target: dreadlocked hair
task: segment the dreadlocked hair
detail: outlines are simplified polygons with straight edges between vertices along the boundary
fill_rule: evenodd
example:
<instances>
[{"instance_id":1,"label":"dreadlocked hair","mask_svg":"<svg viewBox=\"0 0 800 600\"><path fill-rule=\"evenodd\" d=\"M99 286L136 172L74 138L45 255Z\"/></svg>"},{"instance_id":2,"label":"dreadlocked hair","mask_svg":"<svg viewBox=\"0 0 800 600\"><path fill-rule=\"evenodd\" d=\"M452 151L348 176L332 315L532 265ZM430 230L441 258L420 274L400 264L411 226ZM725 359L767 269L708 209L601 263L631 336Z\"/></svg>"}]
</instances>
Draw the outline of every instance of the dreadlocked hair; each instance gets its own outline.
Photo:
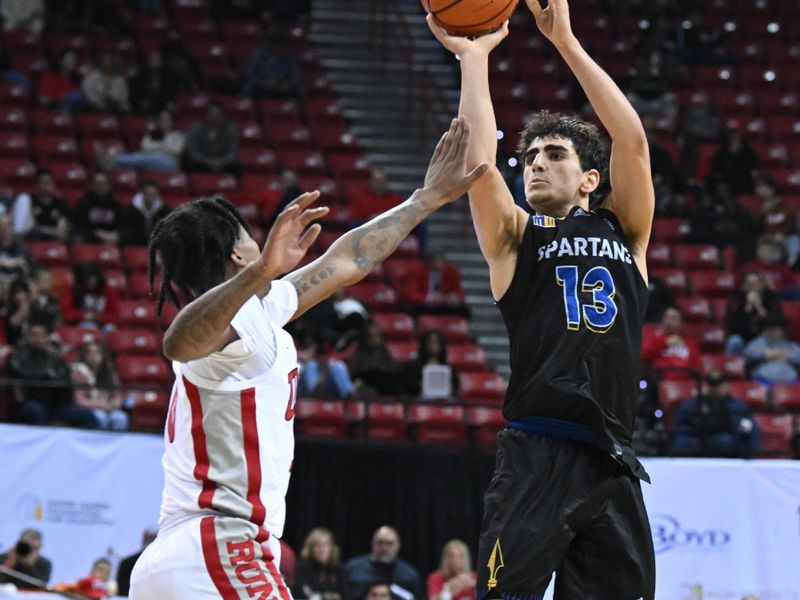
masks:
<instances>
[{"instance_id":1,"label":"dreadlocked hair","mask_svg":"<svg viewBox=\"0 0 800 600\"><path fill-rule=\"evenodd\" d=\"M582 171L597 170L600 174L600 184L590 195L590 208L594 210L598 206L607 192L604 185L608 180L608 159L600 138L600 132L596 126L572 116L542 110L534 115L521 133L517 151L521 162L526 151L534 139L546 137L556 137L572 141L580 162Z\"/></svg>"},{"instance_id":2,"label":"dreadlocked hair","mask_svg":"<svg viewBox=\"0 0 800 600\"><path fill-rule=\"evenodd\" d=\"M200 198L181 206L157 223L151 234L149 248L149 282L152 295L156 269L156 258L160 256L163 272L158 298L157 313L161 314L164 303L168 301L177 307L181 307L181 300L176 292L176 288L188 302L224 281L226 266L240 233L240 227L249 232L246 222L233 205L220 196Z\"/></svg>"}]
</instances>

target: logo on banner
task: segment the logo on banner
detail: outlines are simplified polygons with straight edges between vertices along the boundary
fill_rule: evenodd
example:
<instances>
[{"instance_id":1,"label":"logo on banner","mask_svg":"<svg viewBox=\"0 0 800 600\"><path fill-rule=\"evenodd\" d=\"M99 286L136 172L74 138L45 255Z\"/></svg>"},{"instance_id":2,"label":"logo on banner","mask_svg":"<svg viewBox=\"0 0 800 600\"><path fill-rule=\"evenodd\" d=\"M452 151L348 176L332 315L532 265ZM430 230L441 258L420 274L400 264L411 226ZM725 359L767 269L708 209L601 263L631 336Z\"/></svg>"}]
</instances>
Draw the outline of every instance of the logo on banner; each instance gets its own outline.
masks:
<instances>
[{"instance_id":1,"label":"logo on banner","mask_svg":"<svg viewBox=\"0 0 800 600\"><path fill-rule=\"evenodd\" d=\"M40 498L31 494L25 494L16 502L16 510L19 521L23 523L40 522L56 523L76 525L111 527L114 523L109 514L111 506L105 502L80 502L64 499L48 499L44 501Z\"/></svg>"},{"instance_id":2,"label":"logo on banner","mask_svg":"<svg viewBox=\"0 0 800 600\"><path fill-rule=\"evenodd\" d=\"M732 539L730 532L721 529L709 528L698 528L683 526L673 515L659 514L651 517L650 521L654 546L656 554L674 551L717 552L727 549Z\"/></svg>"}]
</instances>

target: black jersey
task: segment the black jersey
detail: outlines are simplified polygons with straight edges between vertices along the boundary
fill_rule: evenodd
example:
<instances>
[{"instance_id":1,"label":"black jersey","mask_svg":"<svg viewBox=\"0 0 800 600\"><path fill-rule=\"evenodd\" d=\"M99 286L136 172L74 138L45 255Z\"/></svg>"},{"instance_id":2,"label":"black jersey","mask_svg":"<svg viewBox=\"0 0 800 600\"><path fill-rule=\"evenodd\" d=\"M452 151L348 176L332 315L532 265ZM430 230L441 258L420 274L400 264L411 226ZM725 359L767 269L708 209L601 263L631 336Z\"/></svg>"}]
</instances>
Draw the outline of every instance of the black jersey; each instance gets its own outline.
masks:
<instances>
[{"instance_id":1,"label":"black jersey","mask_svg":"<svg viewBox=\"0 0 800 600\"><path fill-rule=\"evenodd\" d=\"M498 303L509 335L511 375L502 412L509 421L531 419L553 423L555 428L575 425L579 432L585 429L590 441L628 465L637 476L647 477L630 449L639 378L641 338L648 291L628 248L620 223L611 211L602 208L591 213L575 206L564 220L541 216L530 216L518 254L516 268L510 287Z\"/></svg>"}]
</instances>

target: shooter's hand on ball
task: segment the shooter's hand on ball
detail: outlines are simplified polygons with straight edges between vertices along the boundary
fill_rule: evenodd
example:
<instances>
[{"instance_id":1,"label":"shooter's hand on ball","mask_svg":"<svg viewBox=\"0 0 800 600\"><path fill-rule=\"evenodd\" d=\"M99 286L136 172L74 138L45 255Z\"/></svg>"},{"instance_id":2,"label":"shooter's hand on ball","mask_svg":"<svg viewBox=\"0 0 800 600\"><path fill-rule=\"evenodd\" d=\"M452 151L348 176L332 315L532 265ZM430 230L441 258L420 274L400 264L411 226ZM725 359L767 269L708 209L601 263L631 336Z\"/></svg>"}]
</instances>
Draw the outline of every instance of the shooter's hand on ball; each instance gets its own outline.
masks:
<instances>
[{"instance_id":1,"label":"shooter's hand on ball","mask_svg":"<svg viewBox=\"0 0 800 600\"><path fill-rule=\"evenodd\" d=\"M436 23L432 15L428 14L426 18L429 27L439 42L447 49L456 55L460 57L467 53L474 53L488 55L508 34L508 20L497 30L473 39L461 36L451 35Z\"/></svg>"}]
</instances>

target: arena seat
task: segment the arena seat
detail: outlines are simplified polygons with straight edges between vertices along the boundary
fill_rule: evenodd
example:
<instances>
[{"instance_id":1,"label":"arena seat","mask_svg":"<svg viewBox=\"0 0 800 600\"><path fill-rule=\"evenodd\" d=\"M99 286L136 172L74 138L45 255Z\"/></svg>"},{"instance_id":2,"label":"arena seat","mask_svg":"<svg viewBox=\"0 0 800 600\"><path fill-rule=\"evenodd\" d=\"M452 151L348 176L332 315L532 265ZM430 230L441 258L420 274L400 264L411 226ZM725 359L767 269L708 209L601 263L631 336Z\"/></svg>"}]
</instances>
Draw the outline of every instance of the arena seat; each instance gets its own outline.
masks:
<instances>
[{"instance_id":1,"label":"arena seat","mask_svg":"<svg viewBox=\"0 0 800 600\"><path fill-rule=\"evenodd\" d=\"M702 353L714 353L723 352L726 338L726 333L724 327L718 325L708 324L697 324L691 323L683 326L683 331L685 336L697 342Z\"/></svg>"},{"instance_id":2,"label":"arena seat","mask_svg":"<svg viewBox=\"0 0 800 600\"><path fill-rule=\"evenodd\" d=\"M773 406L777 412L791 411L796 412L800 412L800 383L777 383L772 386L771 391Z\"/></svg>"},{"instance_id":3,"label":"arena seat","mask_svg":"<svg viewBox=\"0 0 800 600\"><path fill-rule=\"evenodd\" d=\"M720 253L717 247L709 244L674 244L671 249L675 267L690 270L700 269L711 270L720 268Z\"/></svg>"},{"instance_id":4,"label":"arena seat","mask_svg":"<svg viewBox=\"0 0 800 600\"><path fill-rule=\"evenodd\" d=\"M38 108L34 108L29 111L28 115L31 127L36 133L44 133L58 135L73 135L73 120L71 114L63 111Z\"/></svg>"},{"instance_id":5,"label":"arena seat","mask_svg":"<svg viewBox=\"0 0 800 600\"><path fill-rule=\"evenodd\" d=\"M501 406L505 397L506 384L505 380L499 375L489 372L468 372L459 374L459 397L464 403L476 405Z\"/></svg>"},{"instance_id":6,"label":"arena seat","mask_svg":"<svg viewBox=\"0 0 800 600\"><path fill-rule=\"evenodd\" d=\"M131 271L147 271L148 269L149 250L147 246L124 246L122 249L122 260L125 268Z\"/></svg>"},{"instance_id":7,"label":"arena seat","mask_svg":"<svg viewBox=\"0 0 800 600\"><path fill-rule=\"evenodd\" d=\"M115 364L122 384L167 385L172 381L173 375L163 358L159 355L146 356L132 355L122 355L115 358Z\"/></svg>"},{"instance_id":8,"label":"arena seat","mask_svg":"<svg viewBox=\"0 0 800 600\"><path fill-rule=\"evenodd\" d=\"M38 264L49 267L56 266L61 266L69 264L69 256L67 247L63 242L53 241L38 241L32 240L25 243L27 247Z\"/></svg>"},{"instance_id":9,"label":"arena seat","mask_svg":"<svg viewBox=\"0 0 800 600\"><path fill-rule=\"evenodd\" d=\"M683 218L677 218L659 217L654 219L651 234L653 241L666 242L682 242L690 232L690 226L688 220Z\"/></svg>"},{"instance_id":10,"label":"arena seat","mask_svg":"<svg viewBox=\"0 0 800 600\"><path fill-rule=\"evenodd\" d=\"M12 106L0 106L0 131L9 131L21 133L26 133L28 126L28 122L26 114L24 110L20 108Z\"/></svg>"},{"instance_id":11,"label":"arena seat","mask_svg":"<svg viewBox=\"0 0 800 600\"><path fill-rule=\"evenodd\" d=\"M100 265L105 268L122 268L121 252L117 246L111 244L77 243L72 245L70 252L71 261L76 264L87 263Z\"/></svg>"},{"instance_id":12,"label":"arena seat","mask_svg":"<svg viewBox=\"0 0 800 600\"><path fill-rule=\"evenodd\" d=\"M67 346L76 347L91 342L98 342L103 340L103 332L99 328L65 325L61 325L56 329L56 333Z\"/></svg>"},{"instance_id":13,"label":"arena seat","mask_svg":"<svg viewBox=\"0 0 800 600\"><path fill-rule=\"evenodd\" d=\"M792 415L777 415L762 414L754 416L754 418L761 432L761 438L759 451L759 455L763 457L785 458L789 457L791 445L794 434L794 430L793 423L794 419Z\"/></svg>"},{"instance_id":14,"label":"arena seat","mask_svg":"<svg viewBox=\"0 0 800 600\"><path fill-rule=\"evenodd\" d=\"M229 190L234 190L238 188L238 183L235 177L229 174L220 174L194 173L189 176L189 183L193 194L197 196L209 196L218 193L224 193Z\"/></svg>"},{"instance_id":15,"label":"arena seat","mask_svg":"<svg viewBox=\"0 0 800 600\"><path fill-rule=\"evenodd\" d=\"M736 289L736 279L734 274L727 271L718 270L691 271L688 276L691 288L694 294L703 296L730 297Z\"/></svg>"},{"instance_id":16,"label":"arena seat","mask_svg":"<svg viewBox=\"0 0 800 600\"><path fill-rule=\"evenodd\" d=\"M28 138L23 132L0 132L0 156L7 157L13 157L29 155L29 148Z\"/></svg>"},{"instance_id":17,"label":"arena seat","mask_svg":"<svg viewBox=\"0 0 800 600\"><path fill-rule=\"evenodd\" d=\"M463 343L471 341L470 336L469 325L465 317L445 315L420 315L417 320L417 330L421 333L428 330L438 330L443 334L447 342Z\"/></svg>"},{"instance_id":18,"label":"arena seat","mask_svg":"<svg viewBox=\"0 0 800 600\"><path fill-rule=\"evenodd\" d=\"M658 383L658 396L660 404L665 410L669 410L673 409L685 401L696 396L698 392L697 382L690 380L663 380Z\"/></svg>"},{"instance_id":19,"label":"arena seat","mask_svg":"<svg viewBox=\"0 0 800 600\"><path fill-rule=\"evenodd\" d=\"M108 332L107 341L110 349L114 352L120 354L138 354L153 355L160 352L161 347L159 334L152 329L136 328L126 328L120 327Z\"/></svg>"},{"instance_id":20,"label":"arena seat","mask_svg":"<svg viewBox=\"0 0 800 600\"><path fill-rule=\"evenodd\" d=\"M372 316L373 320L383 333L385 340L389 341L412 342L414 338L414 321L408 313L392 312L385 313L374 313Z\"/></svg>"},{"instance_id":21,"label":"arena seat","mask_svg":"<svg viewBox=\"0 0 800 600\"><path fill-rule=\"evenodd\" d=\"M670 291L677 296L681 296L686 295L688 286L688 279L685 271L671 268L667 269L662 268L650 270L650 277L660 279Z\"/></svg>"},{"instance_id":22,"label":"arena seat","mask_svg":"<svg viewBox=\"0 0 800 600\"><path fill-rule=\"evenodd\" d=\"M458 372L487 372L486 355L482 347L475 344L467 343L460 343L458 344L448 344L447 351L447 356L448 364Z\"/></svg>"},{"instance_id":23,"label":"arena seat","mask_svg":"<svg viewBox=\"0 0 800 600\"><path fill-rule=\"evenodd\" d=\"M360 283L346 288L349 295L358 300L370 311L385 311L394 309L397 301L396 294L392 288L383 284Z\"/></svg>"},{"instance_id":24,"label":"arena seat","mask_svg":"<svg viewBox=\"0 0 800 600\"><path fill-rule=\"evenodd\" d=\"M677 306L680 310L685 321L689 322L706 323L711 324L714 320L713 315L712 306L707 298L696 296L692 296L675 299Z\"/></svg>"},{"instance_id":25,"label":"arena seat","mask_svg":"<svg viewBox=\"0 0 800 600\"><path fill-rule=\"evenodd\" d=\"M135 391L128 394L133 403L130 416L130 429L135 430L163 430L169 405L169 395L167 392L145 391Z\"/></svg>"},{"instance_id":26,"label":"arena seat","mask_svg":"<svg viewBox=\"0 0 800 600\"><path fill-rule=\"evenodd\" d=\"M413 425L416 432L416 440L421 443L440 443L457 445L466 443L467 426L465 422L464 409L460 406L427 404L419 403L409 405L408 416L408 422Z\"/></svg>"},{"instance_id":27,"label":"arena seat","mask_svg":"<svg viewBox=\"0 0 800 600\"><path fill-rule=\"evenodd\" d=\"M668 268L672 266L672 260L671 247L669 244L662 242L652 242L648 245L647 252L647 263L649 268Z\"/></svg>"},{"instance_id":28,"label":"arena seat","mask_svg":"<svg viewBox=\"0 0 800 600\"><path fill-rule=\"evenodd\" d=\"M300 426L299 430L301 434L310 436L336 438L346 437L348 422L346 418L344 401L339 400L299 399L295 406L295 414Z\"/></svg>"},{"instance_id":29,"label":"arena seat","mask_svg":"<svg viewBox=\"0 0 800 600\"><path fill-rule=\"evenodd\" d=\"M753 381L730 381L729 386L732 395L738 398L747 404L754 410L759 411L765 411L768 407L768 398L769 388L765 385L761 383Z\"/></svg>"},{"instance_id":30,"label":"arena seat","mask_svg":"<svg viewBox=\"0 0 800 600\"><path fill-rule=\"evenodd\" d=\"M507 420L503 417L501 408L496 408L477 406L466 408L466 415L469 423L473 429L474 433L474 439L480 446L493 447L496 445L496 439L498 432L507 425Z\"/></svg>"},{"instance_id":31,"label":"arena seat","mask_svg":"<svg viewBox=\"0 0 800 600\"><path fill-rule=\"evenodd\" d=\"M386 345L393 359L397 362L401 363L410 361L417 357L418 351L418 344L413 341L387 341Z\"/></svg>"},{"instance_id":32,"label":"arena seat","mask_svg":"<svg viewBox=\"0 0 800 600\"><path fill-rule=\"evenodd\" d=\"M717 369L723 371L730 380L742 380L746 379L746 366L744 358L738 355L718 353L700 355L703 366L703 372L707 372L713 369Z\"/></svg>"},{"instance_id":33,"label":"arena seat","mask_svg":"<svg viewBox=\"0 0 800 600\"><path fill-rule=\"evenodd\" d=\"M158 322L155 303L149 300L122 300L119 304L119 322L130 326L147 327L155 327Z\"/></svg>"},{"instance_id":34,"label":"arena seat","mask_svg":"<svg viewBox=\"0 0 800 600\"><path fill-rule=\"evenodd\" d=\"M404 406L401 402L372 402L368 404L366 411L366 434L371 439L389 441L402 441L406 439L406 426Z\"/></svg>"},{"instance_id":35,"label":"arena seat","mask_svg":"<svg viewBox=\"0 0 800 600\"><path fill-rule=\"evenodd\" d=\"M75 118L77 130L81 132L83 136L89 136L95 139L99 139L114 140L120 137L119 119L114 114L86 113L80 113Z\"/></svg>"}]
</instances>

